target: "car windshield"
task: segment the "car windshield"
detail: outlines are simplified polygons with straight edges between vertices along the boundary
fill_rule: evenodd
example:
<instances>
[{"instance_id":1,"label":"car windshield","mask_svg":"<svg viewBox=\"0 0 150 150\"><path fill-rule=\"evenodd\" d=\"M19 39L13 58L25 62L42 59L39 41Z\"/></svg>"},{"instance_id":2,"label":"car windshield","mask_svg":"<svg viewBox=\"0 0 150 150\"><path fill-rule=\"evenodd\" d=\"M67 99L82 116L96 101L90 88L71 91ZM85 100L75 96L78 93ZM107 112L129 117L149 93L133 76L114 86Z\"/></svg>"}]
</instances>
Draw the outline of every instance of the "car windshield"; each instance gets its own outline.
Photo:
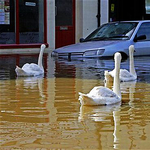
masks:
<instances>
[{"instance_id":1,"label":"car windshield","mask_svg":"<svg viewBox=\"0 0 150 150\"><path fill-rule=\"evenodd\" d=\"M138 23L134 22L116 22L114 23L109 23L104 25L97 29L93 32L86 38L85 39L83 42L89 41L100 40L126 40L130 38L134 30Z\"/></svg>"}]
</instances>

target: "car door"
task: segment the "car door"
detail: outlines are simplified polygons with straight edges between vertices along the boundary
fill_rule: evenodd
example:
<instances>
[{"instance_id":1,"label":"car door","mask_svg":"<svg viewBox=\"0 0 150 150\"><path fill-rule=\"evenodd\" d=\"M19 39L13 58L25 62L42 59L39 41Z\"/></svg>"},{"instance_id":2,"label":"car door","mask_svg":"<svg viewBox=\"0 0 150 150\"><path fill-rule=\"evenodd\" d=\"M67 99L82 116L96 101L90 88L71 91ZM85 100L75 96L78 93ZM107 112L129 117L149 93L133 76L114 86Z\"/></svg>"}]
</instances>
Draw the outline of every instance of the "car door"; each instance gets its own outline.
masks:
<instances>
[{"instance_id":1,"label":"car door","mask_svg":"<svg viewBox=\"0 0 150 150\"><path fill-rule=\"evenodd\" d=\"M136 51L135 55L150 55L150 22L145 22L143 23L142 23L137 32L136 37L139 37L144 35L146 36L145 40L144 38L138 39L140 40L135 41L135 47Z\"/></svg>"}]
</instances>

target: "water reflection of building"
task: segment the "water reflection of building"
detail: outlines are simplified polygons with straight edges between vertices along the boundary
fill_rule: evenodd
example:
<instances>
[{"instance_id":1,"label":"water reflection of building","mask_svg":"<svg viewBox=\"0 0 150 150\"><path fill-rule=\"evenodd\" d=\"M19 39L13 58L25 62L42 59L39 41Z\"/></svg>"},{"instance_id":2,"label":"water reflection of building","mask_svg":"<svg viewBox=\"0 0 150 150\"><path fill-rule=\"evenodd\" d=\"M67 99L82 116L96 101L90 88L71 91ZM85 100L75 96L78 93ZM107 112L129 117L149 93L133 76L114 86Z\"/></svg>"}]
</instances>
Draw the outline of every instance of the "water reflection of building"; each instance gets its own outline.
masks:
<instances>
[{"instance_id":1,"label":"water reflection of building","mask_svg":"<svg viewBox=\"0 0 150 150\"><path fill-rule=\"evenodd\" d=\"M28 78L19 78L15 80L1 80L0 83L1 90L0 91L1 111L0 109L1 123L1 130L3 127L3 135L1 135L1 139L0 145L6 147L9 142L13 141L15 142L10 145L13 146L19 146L34 143L39 138L37 137L42 138L42 134L45 138L46 135L44 125L46 128L46 124L52 123L52 126L55 126L56 118L57 120L56 114L56 110L54 106L54 97L52 89L48 89L49 85L51 85L51 82L47 82L44 78L40 78L30 77Z\"/></svg>"}]
</instances>

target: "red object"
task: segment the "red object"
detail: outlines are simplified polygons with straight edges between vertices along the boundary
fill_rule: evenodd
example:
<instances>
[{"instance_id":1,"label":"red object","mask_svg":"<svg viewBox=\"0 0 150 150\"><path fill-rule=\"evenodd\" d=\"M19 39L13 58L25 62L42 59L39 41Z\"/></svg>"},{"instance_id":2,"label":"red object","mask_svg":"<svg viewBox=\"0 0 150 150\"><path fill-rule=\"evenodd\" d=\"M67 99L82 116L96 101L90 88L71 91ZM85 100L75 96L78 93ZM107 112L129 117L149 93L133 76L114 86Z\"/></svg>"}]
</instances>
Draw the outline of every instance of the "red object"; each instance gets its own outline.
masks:
<instances>
[{"instance_id":1,"label":"red object","mask_svg":"<svg viewBox=\"0 0 150 150\"><path fill-rule=\"evenodd\" d=\"M74 44L75 42L75 0L72 0L72 25L64 25L60 26L62 25L57 26L56 24L56 36L55 34L56 38L55 40L56 44L56 48L57 48L71 44ZM63 21L63 18L62 19Z\"/></svg>"}]
</instances>

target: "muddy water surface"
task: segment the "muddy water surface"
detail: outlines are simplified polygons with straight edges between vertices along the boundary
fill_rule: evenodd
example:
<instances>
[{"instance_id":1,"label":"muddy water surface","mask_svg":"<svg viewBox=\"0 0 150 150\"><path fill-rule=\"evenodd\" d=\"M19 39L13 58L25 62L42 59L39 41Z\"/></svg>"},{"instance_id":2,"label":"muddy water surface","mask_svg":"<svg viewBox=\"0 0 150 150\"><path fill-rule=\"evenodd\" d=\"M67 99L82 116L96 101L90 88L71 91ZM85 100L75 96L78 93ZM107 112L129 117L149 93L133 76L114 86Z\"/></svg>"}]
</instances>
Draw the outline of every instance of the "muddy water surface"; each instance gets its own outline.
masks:
<instances>
[{"instance_id":1,"label":"muddy water surface","mask_svg":"<svg viewBox=\"0 0 150 150\"><path fill-rule=\"evenodd\" d=\"M50 56L43 58L46 59L44 64L46 73L43 77L17 78L14 71L16 64L21 65L27 61L32 61L36 62L37 59L32 57L22 56L20 61L15 61L21 58L17 56L15 57L7 57L0 58L0 149L40 149L44 150L55 149L129 149L150 149L149 140L150 142L150 77L150 57L135 58L135 65L138 76L138 80L135 82L121 83L122 103L109 106L81 107L78 98L78 92L88 93L94 86L100 85L104 86L104 70L112 70L114 67L114 63L112 59L104 60L90 59L92 60L74 60L70 61L64 60L53 60ZM121 63L121 67L128 69L129 61L127 60ZM108 83L109 88L112 88L112 82Z\"/></svg>"}]
</instances>

